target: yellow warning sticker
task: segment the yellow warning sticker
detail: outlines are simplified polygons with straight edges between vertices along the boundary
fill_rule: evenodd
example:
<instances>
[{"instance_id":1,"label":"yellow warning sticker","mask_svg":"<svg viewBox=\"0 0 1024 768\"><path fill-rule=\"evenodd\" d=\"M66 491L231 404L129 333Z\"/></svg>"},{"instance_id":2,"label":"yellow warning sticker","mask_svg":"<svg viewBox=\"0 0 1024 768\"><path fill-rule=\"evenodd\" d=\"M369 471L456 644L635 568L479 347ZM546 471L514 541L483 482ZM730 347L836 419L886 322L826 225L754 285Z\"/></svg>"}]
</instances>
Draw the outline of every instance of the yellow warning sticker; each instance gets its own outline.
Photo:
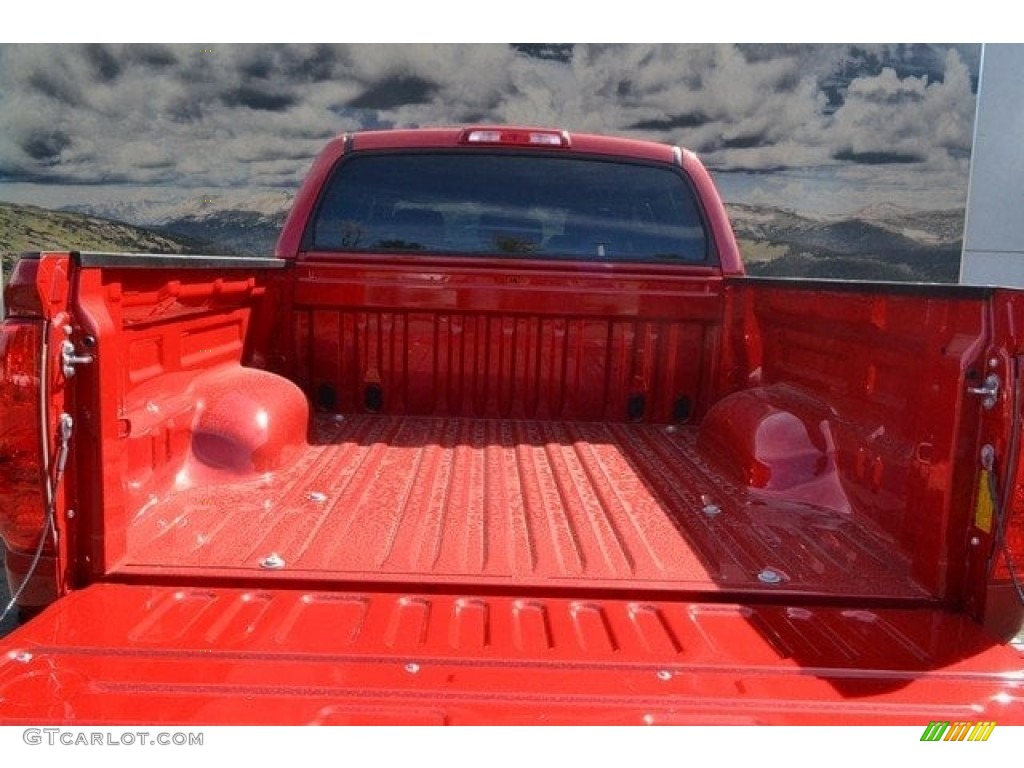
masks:
<instances>
[{"instance_id":1,"label":"yellow warning sticker","mask_svg":"<svg viewBox=\"0 0 1024 768\"><path fill-rule=\"evenodd\" d=\"M982 469L979 476L979 482L974 520L974 525L986 533L991 533L992 527L994 504L991 494L991 488L988 470Z\"/></svg>"}]
</instances>

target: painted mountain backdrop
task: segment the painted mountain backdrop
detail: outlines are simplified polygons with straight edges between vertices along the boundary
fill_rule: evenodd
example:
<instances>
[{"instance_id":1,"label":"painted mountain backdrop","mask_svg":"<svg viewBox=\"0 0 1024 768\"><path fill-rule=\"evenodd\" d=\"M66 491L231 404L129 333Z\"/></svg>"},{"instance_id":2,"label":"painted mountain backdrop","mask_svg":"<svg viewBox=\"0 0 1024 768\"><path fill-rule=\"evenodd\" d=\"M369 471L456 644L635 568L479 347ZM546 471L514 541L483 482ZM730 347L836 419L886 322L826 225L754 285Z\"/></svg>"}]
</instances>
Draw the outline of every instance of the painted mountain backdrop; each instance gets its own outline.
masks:
<instances>
[{"instance_id":1,"label":"painted mountain backdrop","mask_svg":"<svg viewBox=\"0 0 1024 768\"><path fill-rule=\"evenodd\" d=\"M727 206L749 273L758 275L905 281L950 282L957 280L962 239L963 211L909 212L888 206L868 208L851 217L829 216L804 217L793 212L760 206L734 204ZM7 270L18 252L51 248L145 252L266 255L272 253L286 211L211 211L173 216L139 227L97 216L0 203L0 248Z\"/></svg>"},{"instance_id":2,"label":"painted mountain backdrop","mask_svg":"<svg viewBox=\"0 0 1024 768\"><path fill-rule=\"evenodd\" d=\"M0 45L0 201L96 216L145 229L140 245L157 235L222 251L269 253L289 201L313 158L328 138L346 130L479 123L527 123L676 143L697 151L719 181L753 272L896 279L955 280L963 221L981 46L940 44L832 45L617 44L205 45ZM38 222L13 223L9 216L1 226L31 230L36 246L53 242ZM79 220L68 225L83 238L89 229Z\"/></svg>"}]
</instances>

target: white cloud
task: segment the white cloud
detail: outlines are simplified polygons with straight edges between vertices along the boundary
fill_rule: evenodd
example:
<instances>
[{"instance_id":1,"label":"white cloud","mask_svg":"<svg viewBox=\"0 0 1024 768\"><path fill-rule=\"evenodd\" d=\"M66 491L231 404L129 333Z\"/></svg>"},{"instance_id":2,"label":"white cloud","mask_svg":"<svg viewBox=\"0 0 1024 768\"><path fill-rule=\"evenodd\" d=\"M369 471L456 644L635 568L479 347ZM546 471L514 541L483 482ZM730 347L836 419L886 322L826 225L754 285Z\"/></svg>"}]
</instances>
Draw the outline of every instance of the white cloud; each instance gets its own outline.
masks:
<instances>
[{"instance_id":1,"label":"white cloud","mask_svg":"<svg viewBox=\"0 0 1024 768\"><path fill-rule=\"evenodd\" d=\"M925 76L900 78L893 68L885 68L877 76L857 78L850 83L845 104L836 112L834 122L829 129L838 152L857 157L899 156L937 168L956 167L970 149L975 103L971 90L970 73L956 51L951 50L946 55L942 81L931 81Z\"/></svg>"}]
</instances>

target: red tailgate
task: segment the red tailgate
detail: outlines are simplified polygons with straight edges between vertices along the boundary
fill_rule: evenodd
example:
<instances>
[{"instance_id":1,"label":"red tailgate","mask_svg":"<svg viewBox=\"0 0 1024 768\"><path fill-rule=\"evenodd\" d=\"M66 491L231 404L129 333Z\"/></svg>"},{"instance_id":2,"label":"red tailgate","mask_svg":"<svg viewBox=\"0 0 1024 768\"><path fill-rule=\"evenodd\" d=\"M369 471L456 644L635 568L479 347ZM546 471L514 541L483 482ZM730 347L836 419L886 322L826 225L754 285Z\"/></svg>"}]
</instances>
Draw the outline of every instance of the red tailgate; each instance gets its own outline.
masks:
<instances>
[{"instance_id":1,"label":"red tailgate","mask_svg":"<svg viewBox=\"0 0 1024 768\"><path fill-rule=\"evenodd\" d=\"M990 720L1002 724L1024 724L1024 654L993 642L971 621L932 609L861 610L640 601L154 587L103 584L74 593L4 640L0 658L0 723L334 723L651 723L926 724L933 720Z\"/></svg>"}]
</instances>

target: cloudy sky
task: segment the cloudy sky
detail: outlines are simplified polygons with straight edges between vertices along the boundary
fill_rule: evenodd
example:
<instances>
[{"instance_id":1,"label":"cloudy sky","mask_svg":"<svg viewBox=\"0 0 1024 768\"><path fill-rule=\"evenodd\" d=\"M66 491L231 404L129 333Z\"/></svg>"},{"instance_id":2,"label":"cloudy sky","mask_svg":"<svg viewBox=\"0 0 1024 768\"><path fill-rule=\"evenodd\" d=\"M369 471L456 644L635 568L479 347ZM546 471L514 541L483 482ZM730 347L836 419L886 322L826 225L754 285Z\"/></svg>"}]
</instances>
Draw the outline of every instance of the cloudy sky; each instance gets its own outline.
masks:
<instances>
[{"instance_id":1,"label":"cloudy sky","mask_svg":"<svg viewBox=\"0 0 1024 768\"><path fill-rule=\"evenodd\" d=\"M32 45L0 44L0 199L53 206L152 199L239 204L247 197L286 201L329 136L351 129L498 122L556 126L578 131L604 132L677 143L698 151L732 201L774 204L811 212L847 212L882 202L918 210L961 207L965 199L980 51L977 45L698 45L694 44L404 45Z\"/></svg>"}]
</instances>

